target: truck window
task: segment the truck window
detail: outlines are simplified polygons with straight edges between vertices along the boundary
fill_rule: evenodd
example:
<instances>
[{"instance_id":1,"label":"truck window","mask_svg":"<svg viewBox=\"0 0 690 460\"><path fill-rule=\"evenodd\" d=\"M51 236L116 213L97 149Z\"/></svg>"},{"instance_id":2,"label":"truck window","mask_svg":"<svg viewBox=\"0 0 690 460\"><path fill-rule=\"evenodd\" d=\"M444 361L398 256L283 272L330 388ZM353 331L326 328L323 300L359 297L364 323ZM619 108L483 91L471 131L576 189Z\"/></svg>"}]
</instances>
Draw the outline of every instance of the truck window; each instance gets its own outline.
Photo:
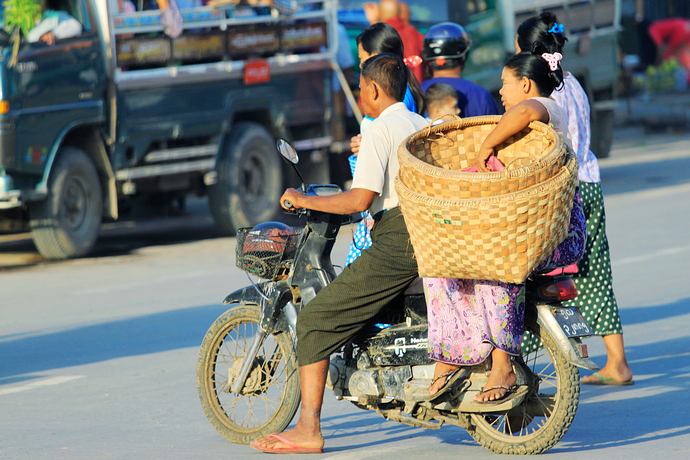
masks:
<instances>
[{"instance_id":1,"label":"truck window","mask_svg":"<svg viewBox=\"0 0 690 460\"><path fill-rule=\"evenodd\" d=\"M482 13L495 8L495 0L467 0L467 11L470 15Z\"/></svg>"}]
</instances>

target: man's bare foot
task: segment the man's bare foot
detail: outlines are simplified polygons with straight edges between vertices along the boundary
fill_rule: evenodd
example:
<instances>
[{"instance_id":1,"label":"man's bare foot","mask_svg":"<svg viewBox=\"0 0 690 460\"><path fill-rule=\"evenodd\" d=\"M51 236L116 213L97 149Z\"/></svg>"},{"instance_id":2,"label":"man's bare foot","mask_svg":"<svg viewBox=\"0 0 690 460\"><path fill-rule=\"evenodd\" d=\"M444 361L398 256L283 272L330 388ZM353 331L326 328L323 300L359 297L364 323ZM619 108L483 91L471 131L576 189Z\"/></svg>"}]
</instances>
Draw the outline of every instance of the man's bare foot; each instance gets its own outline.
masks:
<instances>
[{"instance_id":1,"label":"man's bare foot","mask_svg":"<svg viewBox=\"0 0 690 460\"><path fill-rule=\"evenodd\" d=\"M433 395L439 392L446 382L446 378L455 370L459 369L459 366L445 363L441 362L436 362L434 370L434 377L431 384L429 388L429 394Z\"/></svg>"},{"instance_id":2,"label":"man's bare foot","mask_svg":"<svg viewBox=\"0 0 690 460\"><path fill-rule=\"evenodd\" d=\"M279 437L289 441L289 444L282 441L277 437L271 435L265 436L254 441L249 446L259 450L268 450L283 449L288 450L297 446L300 448L315 449L323 449L324 444L324 440L320 432L311 432L302 428L298 425L293 429L280 433Z\"/></svg>"},{"instance_id":3,"label":"man's bare foot","mask_svg":"<svg viewBox=\"0 0 690 460\"><path fill-rule=\"evenodd\" d=\"M513 385L516 383L517 379L512 367L512 363L508 354L495 348L492 354L492 365L489 377L484 387L485 389L475 396L475 401L480 402L494 401L502 399Z\"/></svg>"}]
</instances>

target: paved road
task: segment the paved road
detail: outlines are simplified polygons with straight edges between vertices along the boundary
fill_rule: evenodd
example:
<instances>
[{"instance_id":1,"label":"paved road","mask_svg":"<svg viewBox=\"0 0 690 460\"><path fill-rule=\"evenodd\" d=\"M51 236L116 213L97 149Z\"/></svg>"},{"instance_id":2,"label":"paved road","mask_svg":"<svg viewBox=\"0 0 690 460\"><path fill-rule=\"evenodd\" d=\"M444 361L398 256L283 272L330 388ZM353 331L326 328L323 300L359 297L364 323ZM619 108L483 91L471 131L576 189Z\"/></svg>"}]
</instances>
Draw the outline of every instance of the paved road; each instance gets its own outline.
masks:
<instances>
[{"instance_id":1,"label":"paved road","mask_svg":"<svg viewBox=\"0 0 690 460\"><path fill-rule=\"evenodd\" d=\"M207 220L196 218L164 228L114 232L104 237L94 258L0 271L0 459L119 459L262 458L246 447L229 444L217 435L203 416L197 399L194 376L197 348L207 326L225 309L219 303L226 293L245 284L244 275L233 267L234 239L216 237ZM615 275L615 286L621 306L626 342L637 385L623 388L584 388L577 418L562 442L551 451L555 458L641 458L690 459L690 293L690 136L644 136L622 131L612 158L604 162L602 171L607 199L608 221ZM370 459L387 457L448 459L494 457L458 428L427 431L392 423L327 396L323 420L328 449L325 459ZM0 242L0 260L4 251L32 253L30 244ZM589 347L600 363L603 350L600 341L592 340ZM336 248L336 257L343 258L347 234Z\"/></svg>"}]
</instances>

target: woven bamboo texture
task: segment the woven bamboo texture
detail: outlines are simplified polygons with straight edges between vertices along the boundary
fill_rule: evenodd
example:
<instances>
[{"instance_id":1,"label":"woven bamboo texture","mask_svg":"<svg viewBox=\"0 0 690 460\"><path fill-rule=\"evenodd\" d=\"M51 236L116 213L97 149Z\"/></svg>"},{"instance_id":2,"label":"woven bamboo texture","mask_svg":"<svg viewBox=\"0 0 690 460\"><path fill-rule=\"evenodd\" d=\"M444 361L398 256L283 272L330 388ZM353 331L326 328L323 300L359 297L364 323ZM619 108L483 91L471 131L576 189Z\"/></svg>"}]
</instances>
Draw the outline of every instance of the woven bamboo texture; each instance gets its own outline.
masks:
<instances>
[{"instance_id":1,"label":"woven bamboo texture","mask_svg":"<svg viewBox=\"0 0 690 460\"><path fill-rule=\"evenodd\" d=\"M542 183L517 192L491 197L468 199L445 200L435 199L415 192L405 185L398 176L395 184L401 207L415 252L420 276L504 281L521 284L543 259L550 255L567 234L577 180L577 159L569 153L564 166L552 177Z\"/></svg>"},{"instance_id":2,"label":"woven bamboo texture","mask_svg":"<svg viewBox=\"0 0 690 460\"><path fill-rule=\"evenodd\" d=\"M439 199L476 198L500 195L525 189L541 183L554 176L563 165L566 149L561 139L551 127L539 122L534 122L526 129L509 139L497 148L497 156L507 167L505 171L478 174L461 170L478 164L478 150L484 140L500 120L501 116L484 116L453 120L421 130L411 136L399 147L398 154L400 169L399 176L405 186L415 192Z\"/></svg>"}]
</instances>

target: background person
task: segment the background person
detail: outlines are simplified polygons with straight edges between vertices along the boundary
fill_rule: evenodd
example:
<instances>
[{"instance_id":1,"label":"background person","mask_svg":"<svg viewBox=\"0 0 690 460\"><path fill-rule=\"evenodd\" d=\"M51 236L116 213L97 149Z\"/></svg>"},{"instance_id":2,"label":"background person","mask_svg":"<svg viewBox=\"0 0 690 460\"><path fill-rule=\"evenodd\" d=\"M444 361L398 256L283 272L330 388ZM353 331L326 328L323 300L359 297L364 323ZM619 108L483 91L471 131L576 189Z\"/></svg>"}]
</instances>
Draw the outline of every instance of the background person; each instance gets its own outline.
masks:
<instances>
[{"instance_id":1,"label":"background person","mask_svg":"<svg viewBox=\"0 0 690 460\"><path fill-rule=\"evenodd\" d=\"M382 22L390 25L397 31L403 43L404 51L403 58L406 58L406 63L420 83L423 78L423 69L417 59L421 54L423 43L423 36L410 22L411 19L409 6L396 0L381 0L379 4L373 3L367 3L363 5L366 16L370 24L374 24L378 22Z\"/></svg>"},{"instance_id":2,"label":"background person","mask_svg":"<svg viewBox=\"0 0 690 460\"><path fill-rule=\"evenodd\" d=\"M424 37L424 45L422 56L424 63L430 70L432 77L422 83L422 88L425 92L431 85L441 83L449 85L457 90L458 106L463 117L500 114L500 109L496 101L489 92L477 84L462 78L462 73L471 44L470 37L462 26L449 22L444 22L431 27Z\"/></svg>"},{"instance_id":3,"label":"background person","mask_svg":"<svg viewBox=\"0 0 690 460\"><path fill-rule=\"evenodd\" d=\"M50 1L41 2L42 12L41 19L29 33L27 39L31 43L40 41L50 45L54 45L56 40L65 39L79 36L82 32L82 24L66 11L60 9Z\"/></svg>"},{"instance_id":4,"label":"background person","mask_svg":"<svg viewBox=\"0 0 690 460\"><path fill-rule=\"evenodd\" d=\"M587 224L588 237L585 255L578 264L578 273L572 275L577 287L578 295L575 300L564 302L566 306L578 307L595 334L603 337L607 352L606 365L599 371L582 379L585 384L619 385L632 383L632 372L626 360L620 315L612 284L612 273L606 229L604 202L597 159L590 149L590 108L587 96L577 79L570 73L565 72L563 88L553 92L551 96L568 114L567 132L579 164L578 176ZM517 52L529 51L535 53L562 53L566 40L564 26L558 23L555 14L544 13L526 20L518 26L515 46ZM530 352L540 345L528 332L523 341L523 351Z\"/></svg>"}]
</instances>

